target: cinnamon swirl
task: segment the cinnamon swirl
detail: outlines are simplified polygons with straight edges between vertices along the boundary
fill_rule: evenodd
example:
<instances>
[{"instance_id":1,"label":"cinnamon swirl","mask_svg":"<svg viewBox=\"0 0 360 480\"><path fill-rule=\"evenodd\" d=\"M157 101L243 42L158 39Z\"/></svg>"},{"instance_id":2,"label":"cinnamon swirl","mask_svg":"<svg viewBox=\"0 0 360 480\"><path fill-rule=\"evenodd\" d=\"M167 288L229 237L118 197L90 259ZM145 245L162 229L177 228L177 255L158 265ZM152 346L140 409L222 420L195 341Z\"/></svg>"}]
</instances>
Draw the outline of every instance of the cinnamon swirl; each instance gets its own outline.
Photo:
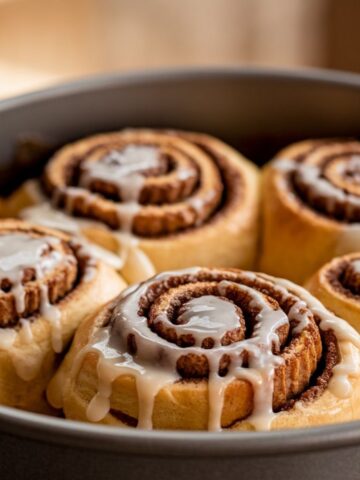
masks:
<instances>
[{"instance_id":1,"label":"cinnamon swirl","mask_svg":"<svg viewBox=\"0 0 360 480\"><path fill-rule=\"evenodd\" d=\"M284 150L264 169L264 230L261 261L261 269L275 275L283 276L298 282L303 282L322 265L333 257L354 251L359 250L360 231L360 143L355 141L318 140L297 143Z\"/></svg>"},{"instance_id":2,"label":"cinnamon swirl","mask_svg":"<svg viewBox=\"0 0 360 480\"><path fill-rule=\"evenodd\" d=\"M53 374L60 354L68 344L75 330L84 318L94 312L122 290L125 284L116 272L90 256L84 247L71 241L69 237L56 231L31 225L21 221L5 220L0 222L0 404L44 413L49 410L44 394L48 381Z\"/></svg>"},{"instance_id":3,"label":"cinnamon swirl","mask_svg":"<svg viewBox=\"0 0 360 480\"><path fill-rule=\"evenodd\" d=\"M334 316L305 290L288 281L276 279L267 275L232 269L191 268L179 271L162 273L147 281L129 288L80 327L70 351L48 388L49 401L56 407L62 406L67 418L115 425L141 428L202 430L241 429L269 429L306 426L360 418L360 403L355 403L360 394L360 335L343 320Z\"/></svg>"},{"instance_id":4,"label":"cinnamon swirl","mask_svg":"<svg viewBox=\"0 0 360 480\"><path fill-rule=\"evenodd\" d=\"M152 274L150 267L145 268L145 273L134 279L134 271L149 258L157 271L187 266L193 264L208 265L252 267L255 259L258 224L258 201L259 193L257 168L228 146L216 139L206 135L169 131L139 130L125 130L120 132L100 135L84 139L64 147L50 160L44 172L43 185L46 196L58 210L65 212L72 221L76 219L83 233L92 241L114 252L119 252L123 260L123 274L128 281L138 281ZM25 193L23 188L21 193L12 198L12 213L33 202L39 203L39 190ZM43 207L41 211L32 209L25 211L25 218L34 221L52 221L54 210L49 207L45 213Z\"/></svg>"},{"instance_id":5,"label":"cinnamon swirl","mask_svg":"<svg viewBox=\"0 0 360 480\"><path fill-rule=\"evenodd\" d=\"M360 253L354 253L335 258L320 268L312 277L307 284L307 287L323 304L337 315L347 320L356 330L360 331Z\"/></svg>"}]
</instances>

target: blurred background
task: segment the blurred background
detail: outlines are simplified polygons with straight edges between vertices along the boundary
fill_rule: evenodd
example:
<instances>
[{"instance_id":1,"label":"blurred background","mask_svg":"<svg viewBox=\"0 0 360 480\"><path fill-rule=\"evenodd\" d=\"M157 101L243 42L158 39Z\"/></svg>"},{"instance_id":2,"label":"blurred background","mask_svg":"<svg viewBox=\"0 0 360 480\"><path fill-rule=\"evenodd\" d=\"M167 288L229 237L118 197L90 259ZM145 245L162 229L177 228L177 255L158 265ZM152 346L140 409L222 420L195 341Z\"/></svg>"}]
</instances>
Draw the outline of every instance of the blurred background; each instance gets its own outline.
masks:
<instances>
[{"instance_id":1,"label":"blurred background","mask_svg":"<svg viewBox=\"0 0 360 480\"><path fill-rule=\"evenodd\" d=\"M72 78L77 78L91 73L192 65L261 65L291 68L304 67L332 68L360 72L360 27L360 0L0 0L0 99Z\"/></svg>"}]
</instances>

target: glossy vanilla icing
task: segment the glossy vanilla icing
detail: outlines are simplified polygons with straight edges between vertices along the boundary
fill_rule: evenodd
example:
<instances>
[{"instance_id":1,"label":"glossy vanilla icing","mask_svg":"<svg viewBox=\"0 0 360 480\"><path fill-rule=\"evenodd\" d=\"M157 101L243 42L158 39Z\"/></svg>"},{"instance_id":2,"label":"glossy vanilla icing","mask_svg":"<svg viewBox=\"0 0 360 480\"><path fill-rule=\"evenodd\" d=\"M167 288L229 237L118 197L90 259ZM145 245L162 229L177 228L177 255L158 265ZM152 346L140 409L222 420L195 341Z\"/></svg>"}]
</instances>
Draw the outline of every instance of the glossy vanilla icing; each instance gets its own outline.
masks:
<instances>
[{"instance_id":1,"label":"glossy vanilla icing","mask_svg":"<svg viewBox=\"0 0 360 480\"><path fill-rule=\"evenodd\" d=\"M30 380L37 374L41 364L42 358L39 350L38 354L33 352L29 357L25 352L21 353L13 346L18 335L24 344L32 343L33 335L31 324L32 318L21 318L25 310L26 284L23 280L25 269L31 269L34 273L34 280L39 281L40 297L40 308L38 314L49 323L51 332L51 344L54 352L59 353L63 348L62 334L61 311L57 305L53 305L50 300L48 287L47 283L41 283L47 273L52 271L62 262L73 262L74 258L70 255L68 256L55 248L61 242L58 238L50 236L33 237L25 233L16 233L12 232L0 235L0 284L5 279L11 283L11 293L14 297L16 311L20 318L19 322L21 327L18 331L10 327L0 328L0 348L9 352L19 377L25 380ZM83 280L89 281L97 264L89 257L84 273ZM79 255L89 256L89 252L79 249Z\"/></svg>"},{"instance_id":2,"label":"glossy vanilla icing","mask_svg":"<svg viewBox=\"0 0 360 480\"><path fill-rule=\"evenodd\" d=\"M287 314L280 308L274 309L261 292L253 288L226 280L218 283L218 295L206 295L195 298L186 303L176 325L161 314L155 320L175 329L177 333L190 333L195 340L194 346L183 348L162 338L149 328L147 318L139 315L139 302L153 283L158 281L165 282L175 275L197 275L200 269L194 268L180 271L163 273L150 280L125 291L115 307L112 324L96 331L89 345L79 352L73 366L75 371L79 368L87 352L94 351L98 353L98 390L88 406L87 414L90 421L101 421L109 412L113 381L124 374L135 377L139 403L139 428L152 428L152 414L157 393L181 378L177 370L177 362L183 354L205 355L209 364L208 391L209 407L208 430L221 431L221 417L226 387L235 379L241 379L251 383L254 392L253 411L246 421L259 430L269 430L276 415L273 411L274 374L276 367L282 364L283 358L274 353L279 343L278 330L285 325L292 325L293 334L299 334L308 324L308 318L304 313L304 305L320 318L320 328L325 331L331 329L338 339L341 361L335 366L329 388L333 394L344 397L351 394L350 377L359 374L359 360L360 336L351 326L328 311L304 289L284 280L278 280L265 275L261 276L271 282L279 295L291 293L299 298ZM239 324L234 305L223 299L231 288L236 288L245 295L250 295L252 307L258 311L252 337L223 346L218 340L211 350L200 348L204 337L221 338L225 332ZM219 375L219 363L224 354L231 358L230 368L224 378ZM133 355L127 351L127 339L130 334L136 339L137 353ZM248 362L245 367L242 363L242 352L247 352ZM254 279L257 275L249 272L248 279Z\"/></svg>"},{"instance_id":3,"label":"glossy vanilla icing","mask_svg":"<svg viewBox=\"0 0 360 480\"><path fill-rule=\"evenodd\" d=\"M118 206L118 212L122 227L120 231L114 231L97 221L72 216L73 207L77 198L81 197L90 204L97 201L97 195L91 193L83 187L66 187L67 198L64 213L54 206L57 202L57 196L59 192L55 192L51 203L47 201L45 197L41 196L39 186L36 187L33 181L28 182L29 194L37 204L23 210L20 214L21 218L33 223L61 230L75 237L91 251L92 255L120 271L126 264L131 254L132 265L137 269L136 281L146 278L155 274L155 269L147 255L139 247L139 239L132 234L132 225L135 217L140 208L138 201L144 179L141 173L143 169L153 168L158 165L159 157L156 148L131 146L120 152L113 151L111 155L122 160L113 164L106 161L103 166L101 162L90 162L85 171L82 181L82 185L88 185L92 180L101 178L117 183L118 187L122 186L123 201ZM100 228L109 232L118 244L118 251L117 255L89 241L84 233L87 229ZM137 151L139 155L133 168L129 167L135 156ZM128 174L123 178L124 173Z\"/></svg>"}]
</instances>

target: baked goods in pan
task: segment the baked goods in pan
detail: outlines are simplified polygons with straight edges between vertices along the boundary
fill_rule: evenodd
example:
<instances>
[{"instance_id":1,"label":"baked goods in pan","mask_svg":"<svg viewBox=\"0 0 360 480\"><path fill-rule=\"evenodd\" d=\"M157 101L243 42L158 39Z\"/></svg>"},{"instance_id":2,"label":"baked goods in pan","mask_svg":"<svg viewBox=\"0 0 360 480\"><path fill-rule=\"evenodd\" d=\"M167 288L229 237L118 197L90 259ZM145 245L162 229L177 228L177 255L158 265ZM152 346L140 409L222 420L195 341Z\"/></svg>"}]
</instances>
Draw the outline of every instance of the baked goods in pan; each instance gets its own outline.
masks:
<instances>
[{"instance_id":1,"label":"baked goods in pan","mask_svg":"<svg viewBox=\"0 0 360 480\"><path fill-rule=\"evenodd\" d=\"M75 243L66 235L53 230L14 220L2 220L0 224L0 404L40 412L48 412L49 408L44 395L47 384L59 362L59 355L68 345L76 329L83 320L116 295L125 287L125 283L116 272L106 265L92 258L84 247Z\"/></svg>"},{"instance_id":2,"label":"baked goods in pan","mask_svg":"<svg viewBox=\"0 0 360 480\"><path fill-rule=\"evenodd\" d=\"M197 268L161 273L145 282L128 289L80 326L70 350L48 389L48 398L54 407L62 407L67 418L126 427L196 430L262 430L311 426L360 418L360 365L359 361L360 336L348 323L332 314L306 290L288 281L261 274L232 269Z\"/></svg>"},{"instance_id":3,"label":"baked goods in pan","mask_svg":"<svg viewBox=\"0 0 360 480\"><path fill-rule=\"evenodd\" d=\"M33 221L52 222L54 210L64 212L80 226L81 232L94 242L114 252L118 252L123 260L122 273L130 283L141 278L134 278L134 272L140 269L142 279L153 273L146 262L145 255L158 271L188 266L192 264L252 268L255 261L258 231L259 188L257 167L223 142L207 135L170 131L143 130L139 129L99 135L87 138L66 146L57 152L49 162L42 178L42 191L32 183L24 186L10 201L9 208L13 214L34 202L51 201L52 208L47 205L47 210L29 209L22 215Z\"/></svg>"},{"instance_id":4,"label":"baked goods in pan","mask_svg":"<svg viewBox=\"0 0 360 480\"><path fill-rule=\"evenodd\" d=\"M360 253L354 253L335 258L320 268L311 278L307 283L307 287L323 304L337 315L347 320L355 329L360 330Z\"/></svg>"},{"instance_id":5,"label":"baked goods in pan","mask_svg":"<svg viewBox=\"0 0 360 480\"><path fill-rule=\"evenodd\" d=\"M273 161L265 167L263 191L264 195L264 226L260 266L261 270L302 283L306 280L322 265L335 256L359 250L360 240L360 143L355 141L325 140L316 140L297 143L281 151Z\"/></svg>"}]
</instances>

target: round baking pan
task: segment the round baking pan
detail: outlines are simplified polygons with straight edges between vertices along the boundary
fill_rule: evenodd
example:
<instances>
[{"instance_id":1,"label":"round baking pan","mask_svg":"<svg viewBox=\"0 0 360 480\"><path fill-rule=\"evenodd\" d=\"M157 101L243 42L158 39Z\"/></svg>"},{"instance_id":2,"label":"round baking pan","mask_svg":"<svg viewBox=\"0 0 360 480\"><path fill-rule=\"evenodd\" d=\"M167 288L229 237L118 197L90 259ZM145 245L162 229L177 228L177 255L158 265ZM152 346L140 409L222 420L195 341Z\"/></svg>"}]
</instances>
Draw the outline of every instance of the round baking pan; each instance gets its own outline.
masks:
<instances>
[{"instance_id":1,"label":"round baking pan","mask_svg":"<svg viewBox=\"0 0 360 480\"><path fill-rule=\"evenodd\" d=\"M7 193L25 178L35 173L53 150L64 143L88 134L131 126L141 126L189 129L211 133L230 143L259 164L266 162L276 150L295 140L312 137L333 136L358 136L360 129L360 76L324 71L287 72L270 70L229 68L222 69L183 70L99 76L0 102L0 192ZM100 426L62 420L0 407L0 479L7 479L140 479L235 479L260 480L304 479L353 480L360 477L360 422L280 432L229 433L145 431Z\"/></svg>"}]
</instances>

